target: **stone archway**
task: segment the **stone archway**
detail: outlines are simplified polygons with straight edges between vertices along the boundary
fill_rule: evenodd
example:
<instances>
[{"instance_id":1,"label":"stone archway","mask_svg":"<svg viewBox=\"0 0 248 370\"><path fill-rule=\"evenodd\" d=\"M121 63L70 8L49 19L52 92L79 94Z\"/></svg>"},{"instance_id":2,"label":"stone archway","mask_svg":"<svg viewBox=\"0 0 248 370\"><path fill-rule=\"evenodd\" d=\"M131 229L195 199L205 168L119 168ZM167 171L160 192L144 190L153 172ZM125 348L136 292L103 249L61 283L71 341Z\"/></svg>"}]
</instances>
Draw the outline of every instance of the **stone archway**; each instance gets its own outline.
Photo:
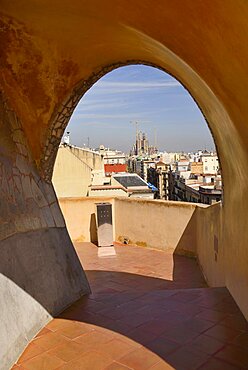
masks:
<instances>
[{"instance_id":1,"label":"stone archway","mask_svg":"<svg viewBox=\"0 0 248 370\"><path fill-rule=\"evenodd\" d=\"M185 86L197 102L208 122L217 146L221 161L225 187L225 205L220 211L218 217L220 221L219 258L224 271L224 282L244 314L248 317L247 287L248 283L247 265L248 261L247 248L248 236L246 223L248 208L247 188L248 180L248 132L246 122L248 118L247 98L248 84L247 62L248 50L246 45L248 6L245 1L219 0L208 2L190 0L184 1L157 1L155 6L151 0L143 1L136 0L127 4L125 0L103 2L96 0L92 2L44 1L32 6L27 2L11 2L3 0L1 10L1 65L0 84L5 103L1 105L1 157L2 187L6 185L7 192L1 193L0 203L5 205L13 216L20 215L16 228L9 236L1 235L1 306L3 313L3 327L12 333L6 343L5 332L0 340L4 355L3 365L8 366L22 350L26 343L49 318L46 309L52 313L58 312L84 292L88 292L88 287L74 253L62 220L58 225L53 222L53 209L57 208L57 201L52 199L53 190L49 181L57 146L72 110L80 97L100 76L116 66L134 61L156 66L172 74ZM214 237L209 221L204 223L204 230L211 236L201 255L204 271L214 283L220 265L205 251L214 249ZM18 200L14 206L8 183L11 177L16 175L15 169L19 154L26 149L29 153L24 164L26 175L20 179L20 189L26 188L27 192L18 189ZM14 142L11 119L19 122L26 144ZM3 212L1 228L6 231L6 223L12 220ZM39 190L35 195L29 183L35 179ZM54 285L49 283L49 274L45 267L48 260ZM72 266L76 263L79 278L76 284ZM53 287L61 295L59 300L53 294ZM43 207L40 203L43 198L48 200L48 204ZM32 276L27 274L28 266L32 267ZM74 286L73 293L64 287ZM15 252L18 245L19 255ZM27 305L22 309L24 300ZM39 222L44 217L45 223ZM63 301L64 293L67 298Z\"/></svg>"}]
</instances>

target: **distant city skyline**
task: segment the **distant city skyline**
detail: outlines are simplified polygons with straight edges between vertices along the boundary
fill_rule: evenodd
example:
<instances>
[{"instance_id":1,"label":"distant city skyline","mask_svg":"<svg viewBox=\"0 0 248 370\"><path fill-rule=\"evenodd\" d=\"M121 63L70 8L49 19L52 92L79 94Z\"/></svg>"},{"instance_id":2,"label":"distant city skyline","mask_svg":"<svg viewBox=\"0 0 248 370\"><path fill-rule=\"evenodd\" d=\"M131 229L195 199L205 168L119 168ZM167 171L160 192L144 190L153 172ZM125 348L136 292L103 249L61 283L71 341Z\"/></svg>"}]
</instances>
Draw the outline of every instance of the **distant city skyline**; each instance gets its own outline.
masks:
<instances>
[{"instance_id":1,"label":"distant city skyline","mask_svg":"<svg viewBox=\"0 0 248 370\"><path fill-rule=\"evenodd\" d=\"M83 147L87 145L89 140L90 147L95 148L102 144L107 147L129 152L135 141L136 128L134 122L138 121L138 129L148 135L149 144L154 146L156 130L157 144L160 151L183 151L188 152L203 149L213 150L215 147L211 133L203 116L196 104L188 92L178 81L168 74L155 68L141 65L135 65L118 68L101 78L83 97L76 108L65 131L70 131L70 140L72 144Z\"/></svg>"}]
</instances>

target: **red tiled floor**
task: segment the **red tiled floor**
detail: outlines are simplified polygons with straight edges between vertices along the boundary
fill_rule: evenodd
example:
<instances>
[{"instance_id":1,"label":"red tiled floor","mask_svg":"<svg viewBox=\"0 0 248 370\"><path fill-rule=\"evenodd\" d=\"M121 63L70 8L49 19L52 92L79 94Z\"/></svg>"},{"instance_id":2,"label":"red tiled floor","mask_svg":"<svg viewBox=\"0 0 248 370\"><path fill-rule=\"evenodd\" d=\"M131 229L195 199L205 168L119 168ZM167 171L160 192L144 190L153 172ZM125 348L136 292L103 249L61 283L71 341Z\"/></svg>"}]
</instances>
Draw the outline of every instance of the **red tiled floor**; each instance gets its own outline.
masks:
<instances>
[{"instance_id":1,"label":"red tiled floor","mask_svg":"<svg viewBox=\"0 0 248 370\"><path fill-rule=\"evenodd\" d=\"M204 334L203 334L199 336L198 336L192 341L187 345L187 348L198 350L205 353L209 355L212 355L224 347L224 342L219 341L212 337L210 337Z\"/></svg>"},{"instance_id":2,"label":"red tiled floor","mask_svg":"<svg viewBox=\"0 0 248 370\"><path fill-rule=\"evenodd\" d=\"M229 293L225 288L208 288L202 276L195 260L180 256L173 256L170 250L165 252L130 246L116 246L116 257L99 258L97 254L98 248L90 243L78 243L75 248L83 264L92 289L92 294L77 301L57 318L51 321L33 340L20 358L16 369L49 370L56 369L87 370L146 370L191 370L195 369L210 370L240 370L248 369L247 347L248 343L248 332L247 323Z\"/></svg>"},{"instance_id":3,"label":"red tiled floor","mask_svg":"<svg viewBox=\"0 0 248 370\"><path fill-rule=\"evenodd\" d=\"M240 331L235 329L226 327L227 326L219 325L215 325L206 331L205 334L207 335L223 341L228 342L234 340L240 333Z\"/></svg>"},{"instance_id":4,"label":"red tiled floor","mask_svg":"<svg viewBox=\"0 0 248 370\"><path fill-rule=\"evenodd\" d=\"M112 360L107 355L107 354L103 355L95 351L91 351L84 354L78 358L67 363L59 369L63 370L102 370L112 363Z\"/></svg>"},{"instance_id":5,"label":"red tiled floor","mask_svg":"<svg viewBox=\"0 0 248 370\"><path fill-rule=\"evenodd\" d=\"M74 359L75 359L85 352L85 349L79 344L72 341L69 341L68 343L57 346L46 353L50 354L49 355L57 357L62 360L66 362L68 362Z\"/></svg>"},{"instance_id":6,"label":"red tiled floor","mask_svg":"<svg viewBox=\"0 0 248 370\"><path fill-rule=\"evenodd\" d=\"M196 369L201 365L206 362L209 358L209 356L208 355L201 352L194 351L190 351L184 347L182 347L167 356L167 361L176 369L188 370L192 370Z\"/></svg>"},{"instance_id":7,"label":"red tiled floor","mask_svg":"<svg viewBox=\"0 0 248 370\"><path fill-rule=\"evenodd\" d=\"M132 369L124 365L117 362L113 362L103 370L132 370Z\"/></svg>"},{"instance_id":8,"label":"red tiled floor","mask_svg":"<svg viewBox=\"0 0 248 370\"><path fill-rule=\"evenodd\" d=\"M233 340L233 342L235 345L240 346L247 349L248 347L248 332L243 332Z\"/></svg>"},{"instance_id":9,"label":"red tiled floor","mask_svg":"<svg viewBox=\"0 0 248 370\"><path fill-rule=\"evenodd\" d=\"M145 370L150 368L152 366L159 362L160 362L160 358L152 352L147 350L146 348L141 348L129 353L120 359L119 362L133 369L141 370Z\"/></svg>"},{"instance_id":10,"label":"red tiled floor","mask_svg":"<svg viewBox=\"0 0 248 370\"><path fill-rule=\"evenodd\" d=\"M148 370L174 370L174 367L173 367L165 362L163 361L161 361L157 363Z\"/></svg>"},{"instance_id":11,"label":"red tiled floor","mask_svg":"<svg viewBox=\"0 0 248 370\"><path fill-rule=\"evenodd\" d=\"M131 342L129 343L122 340L117 337L107 342L98 345L98 351L102 353L107 353L109 357L113 360L117 361L118 360L122 357L130 352L134 351L136 348Z\"/></svg>"},{"instance_id":12,"label":"red tiled floor","mask_svg":"<svg viewBox=\"0 0 248 370\"><path fill-rule=\"evenodd\" d=\"M240 370L240 368L237 368L237 367L227 363L214 358L210 358L206 363L199 367L199 370L238 370L238 369Z\"/></svg>"},{"instance_id":13,"label":"red tiled floor","mask_svg":"<svg viewBox=\"0 0 248 370\"><path fill-rule=\"evenodd\" d=\"M18 364L24 363L23 362L28 360L39 355L40 354L44 353L44 349L35 344L33 340L25 350L21 356L18 361Z\"/></svg>"},{"instance_id":14,"label":"red tiled floor","mask_svg":"<svg viewBox=\"0 0 248 370\"><path fill-rule=\"evenodd\" d=\"M47 369L52 370L56 369L64 364L64 361L61 360L53 356L48 355L47 353L43 353L38 356L35 357L30 360L24 362L21 366L28 370L42 370Z\"/></svg>"},{"instance_id":15,"label":"red tiled floor","mask_svg":"<svg viewBox=\"0 0 248 370\"><path fill-rule=\"evenodd\" d=\"M87 325L76 322L74 322L69 325L70 326L62 327L62 328L57 330L56 333L57 333L64 336L69 339L74 339L84 334L91 332L91 327L90 329Z\"/></svg>"},{"instance_id":16,"label":"red tiled floor","mask_svg":"<svg viewBox=\"0 0 248 370\"><path fill-rule=\"evenodd\" d=\"M241 368L248 368L248 351L247 347L246 349L233 345L228 345L215 354L215 357L222 360L226 361L233 365L235 365Z\"/></svg>"},{"instance_id":17,"label":"red tiled floor","mask_svg":"<svg viewBox=\"0 0 248 370\"><path fill-rule=\"evenodd\" d=\"M68 342L68 339L56 333L51 332L49 333L44 335L35 339L34 339L33 343L42 348L46 351L58 345L63 344Z\"/></svg>"}]
</instances>

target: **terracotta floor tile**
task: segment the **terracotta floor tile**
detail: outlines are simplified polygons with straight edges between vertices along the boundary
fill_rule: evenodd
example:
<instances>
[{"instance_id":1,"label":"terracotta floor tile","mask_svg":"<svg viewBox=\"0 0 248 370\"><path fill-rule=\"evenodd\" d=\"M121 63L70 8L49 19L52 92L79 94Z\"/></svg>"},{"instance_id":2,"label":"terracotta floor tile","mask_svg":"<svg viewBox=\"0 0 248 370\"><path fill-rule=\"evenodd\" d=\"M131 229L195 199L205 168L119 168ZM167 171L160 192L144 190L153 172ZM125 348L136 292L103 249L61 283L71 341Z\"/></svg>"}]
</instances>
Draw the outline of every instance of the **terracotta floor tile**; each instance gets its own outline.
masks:
<instances>
[{"instance_id":1,"label":"terracotta floor tile","mask_svg":"<svg viewBox=\"0 0 248 370\"><path fill-rule=\"evenodd\" d=\"M119 358L119 362L133 369L138 370L144 370L148 369L152 366L161 361L160 357L156 355L150 351L143 347L129 353L120 359Z\"/></svg>"},{"instance_id":2,"label":"terracotta floor tile","mask_svg":"<svg viewBox=\"0 0 248 370\"><path fill-rule=\"evenodd\" d=\"M132 369L124 365L114 361L115 362L113 362L105 368L103 369L106 370L132 370Z\"/></svg>"},{"instance_id":3,"label":"terracotta floor tile","mask_svg":"<svg viewBox=\"0 0 248 370\"><path fill-rule=\"evenodd\" d=\"M35 339L33 342L34 343L45 350L48 350L60 344L67 343L68 341L69 340L64 337L55 333L51 332Z\"/></svg>"},{"instance_id":4,"label":"terracotta floor tile","mask_svg":"<svg viewBox=\"0 0 248 370\"><path fill-rule=\"evenodd\" d=\"M223 320L227 315L227 313L223 313L223 312L216 311L209 309L202 309L200 313L196 315L197 318L201 318L207 320L208 320L214 323L217 323Z\"/></svg>"},{"instance_id":5,"label":"terracotta floor tile","mask_svg":"<svg viewBox=\"0 0 248 370\"><path fill-rule=\"evenodd\" d=\"M84 348L88 350L95 349L96 349L99 344L101 344L106 343L112 339L112 337L101 332L97 331L93 331L91 332L86 334L78 337L74 340L75 342L80 344L84 346Z\"/></svg>"},{"instance_id":6,"label":"terracotta floor tile","mask_svg":"<svg viewBox=\"0 0 248 370\"><path fill-rule=\"evenodd\" d=\"M126 315L126 310L120 307L115 307L111 309L107 308L104 309L99 312L106 317L118 320L119 319L120 319Z\"/></svg>"},{"instance_id":7,"label":"terracotta floor tile","mask_svg":"<svg viewBox=\"0 0 248 370\"><path fill-rule=\"evenodd\" d=\"M228 345L225 347L217 353L215 355L216 358L226 361L232 364L241 368L248 368L248 351L247 347L246 349L236 346L232 345Z\"/></svg>"},{"instance_id":8,"label":"terracotta floor tile","mask_svg":"<svg viewBox=\"0 0 248 370\"><path fill-rule=\"evenodd\" d=\"M135 312L133 313L128 313L118 320L119 321L131 327L132 328L136 328L145 323L151 320L148 315L142 314L140 314Z\"/></svg>"},{"instance_id":9,"label":"terracotta floor tile","mask_svg":"<svg viewBox=\"0 0 248 370\"><path fill-rule=\"evenodd\" d=\"M173 309L173 311L183 313L181 314L188 315L189 317L189 318L198 314L202 311L202 308L196 304L189 302L191 303L185 302L187 303L183 302L174 301L175 305L175 306ZM173 300L173 297L172 298Z\"/></svg>"},{"instance_id":10,"label":"terracotta floor tile","mask_svg":"<svg viewBox=\"0 0 248 370\"><path fill-rule=\"evenodd\" d=\"M55 357L53 357L45 353L44 353L39 356L37 356L29 360L22 364L23 367L28 370L50 370L57 369L58 367L63 365L64 363L63 361Z\"/></svg>"},{"instance_id":11,"label":"terracotta floor tile","mask_svg":"<svg viewBox=\"0 0 248 370\"><path fill-rule=\"evenodd\" d=\"M57 330L71 325L71 320L69 320L61 318L55 318L47 324L46 328L54 332L57 331Z\"/></svg>"},{"instance_id":12,"label":"terracotta floor tile","mask_svg":"<svg viewBox=\"0 0 248 370\"><path fill-rule=\"evenodd\" d=\"M207 288L196 261L182 256L173 255L171 251L159 251L137 247L116 245L116 258L98 258L98 248L90 243L76 243L77 252L86 270L92 291L90 295L81 298L45 327L30 344L25 352L25 356L29 355L23 363L33 369L51 370L57 365L61 368L74 370L87 369L94 370L101 369L114 370L141 369L165 370L175 368L179 370L192 370L200 366L205 370L226 370L243 369L247 358L248 335L247 324L226 288ZM36 352L39 347L41 353Z\"/></svg>"},{"instance_id":13,"label":"terracotta floor tile","mask_svg":"<svg viewBox=\"0 0 248 370\"><path fill-rule=\"evenodd\" d=\"M74 339L80 336L81 335L88 333L92 331L91 327L88 326L84 324L82 324L75 322L71 322L69 326L68 324L67 326L57 330L56 333L57 333L66 337L70 339Z\"/></svg>"},{"instance_id":14,"label":"terracotta floor tile","mask_svg":"<svg viewBox=\"0 0 248 370\"><path fill-rule=\"evenodd\" d=\"M36 334L35 338L42 337L40 336L50 333L48 332L52 332L46 327L43 328L43 329L39 331L37 335Z\"/></svg>"},{"instance_id":15,"label":"terracotta floor tile","mask_svg":"<svg viewBox=\"0 0 248 370\"><path fill-rule=\"evenodd\" d=\"M40 347L33 342L32 341L24 351L20 358L19 359L17 363L20 364L27 360L32 358L40 354L44 353L44 349Z\"/></svg>"},{"instance_id":16,"label":"terracotta floor tile","mask_svg":"<svg viewBox=\"0 0 248 370\"><path fill-rule=\"evenodd\" d=\"M224 318L220 323L222 325L235 329L242 330L248 332L248 323L244 317L239 313L238 315L229 315Z\"/></svg>"},{"instance_id":17,"label":"terracotta floor tile","mask_svg":"<svg viewBox=\"0 0 248 370\"><path fill-rule=\"evenodd\" d=\"M133 330L133 328L125 322L124 322L117 320L113 320L112 322L108 322L108 324L106 325L108 329L112 330L117 333L124 335L128 335L131 330Z\"/></svg>"},{"instance_id":18,"label":"terracotta floor tile","mask_svg":"<svg viewBox=\"0 0 248 370\"><path fill-rule=\"evenodd\" d=\"M139 328L137 328L133 330L128 333L128 337L142 345L146 345L158 337L159 336L155 334L144 330L143 329L138 327Z\"/></svg>"},{"instance_id":19,"label":"terracotta floor tile","mask_svg":"<svg viewBox=\"0 0 248 370\"><path fill-rule=\"evenodd\" d=\"M192 370L197 369L200 365L204 363L208 360L209 356L203 353L195 351L195 352L190 351L183 347L184 348L180 348L167 356L166 361L173 367L178 370Z\"/></svg>"},{"instance_id":20,"label":"terracotta floor tile","mask_svg":"<svg viewBox=\"0 0 248 370\"><path fill-rule=\"evenodd\" d=\"M149 368L149 370L175 370L175 368L171 366L171 365L164 361L161 361Z\"/></svg>"},{"instance_id":21,"label":"terracotta floor tile","mask_svg":"<svg viewBox=\"0 0 248 370\"><path fill-rule=\"evenodd\" d=\"M180 347L181 346L177 343L173 342L162 336L159 336L159 337L152 341L153 342L148 343L147 347L152 351L158 355L162 358L166 360L167 355Z\"/></svg>"},{"instance_id":22,"label":"terracotta floor tile","mask_svg":"<svg viewBox=\"0 0 248 370\"><path fill-rule=\"evenodd\" d=\"M190 349L198 350L205 353L209 355L211 355L215 353L225 346L225 343L218 340L212 337L208 336L204 334L201 334L192 341L187 345L187 348Z\"/></svg>"},{"instance_id":23,"label":"terracotta floor tile","mask_svg":"<svg viewBox=\"0 0 248 370\"><path fill-rule=\"evenodd\" d=\"M184 330L193 331L200 334L200 333L204 332L208 329L214 326L214 323L211 322L206 320L196 318L192 318L188 320L187 320L180 324L180 327Z\"/></svg>"},{"instance_id":24,"label":"terracotta floor tile","mask_svg":"<svg viewBox=\"0 0 248 370\"><path fill-rule=\"evenodd\" d=\"M232 328L229 328L225 326L217 324L211 328L207 330L206 330L204 334L215 338L225 342L234 340L240 333L241 332Z\"/></svg>"},{"instance_id":25,"label":"terracotta floor tile","mask_svg":"<svg viewBox=\"0 0 248 370\"><path fill-rule=\"evenodd\" d=\"M244 348L248 348L248 333L244 332L245 333L242 333L235 338L232 342L236 345Z\"/></svg>"},{"instance_id":26,"label":"terracotta floor tile","mask_svg":"<svg viewBox=\"0 0 248 370\"><path fill-rule=\"evenodd\" d=\"M94 351L90 351L92 352L88 352L74 360L67 363L63 366L62 365L61 370L102 370L112 363L112 360L108 357L106 357Z\"/></svg>"},{"instance_id":27,"label":"terracotta floor tile","mask_svg":"<svg viewBox=\"0 0 248 370\"><path fill-rule=\"evenodd\" d=\"M85 348L81 345L72 341L68 341L70 342L57 346L46 353L50 354L49 355L57 357L66 362L68 362L74 359L75 359L85 352L86 352Z\"/></svg>"},{"instance_id":28,"label":"terracotta floor tile","mask_svg":"<svg viewBox=\"0 0 248 370\"><path fill-rule=\"evenodd\" d=\"M163 333L163 336L173 341L182 345L183 344L185 344L191 341L198 336L198 333L195 332L181 327L179 323L178 325L168 330Z\"/></svg>"},{"instance_id":29,"label":"terracotta floor tile","mask_svg":"<svg viewBox=\"0 0 248 370\"><path fill-rule=\"evenodd\" d=\"M117 337L106 343L98 344L97 349L97 351L106 354L114 360L118 360L126 354L136 349L136 347L132 345L131 344L121 340Z\"/></svg>"},{"instance_id":30,"label":"terracotta floor tile","mask_svg":"<svg viewBox=\"0 0 248 370\"><path fill-rule=\"evenodd\" d=\"M135 341L127 336L123 335L120 335L116 333L114 337L115 338L116 338L122 341L123 342L124 342L133 347L136 348L142 347L142 346L139 342Z\"/></svg>"},{"instance_id":31,"label":"terracotta floor tile","mask_svg":"<svg viewBox=\"0 0 248 370\"><path fill-rule=\"evenodd\" d=\"M101 333L108 337L108 341L109 340L113 339L117 334L118 336L122 335L117 332L113 331L113 330L98 326L97 327L96 325L94 330L96 330L96 331Z\"/></svg>"},{"instance_id":32,"label":"terracotta floor tile","mask_svg":"<svg viewBox=\"0 0 248 370\"><path fill-rule=\"evenodd\" d=\"M210 358L207 362L198 368L198 370L240 370L240 368L237 368L237 367L222 361L214 358Z\"/></svg>"},{"instance_id":33,"label":"terracotta floor tile","mask_svg":"<svg viewBox=\"0 0 248 370\"><path fill-rule=\"evenodd\" d=\"M165 321L156 319L152 320L149 321L144 324L139 326L139 328L150 333L154 334L158 336L160 335L167 330L171 328L172 323L170 322Z\"/></svg>"}]
</instances>

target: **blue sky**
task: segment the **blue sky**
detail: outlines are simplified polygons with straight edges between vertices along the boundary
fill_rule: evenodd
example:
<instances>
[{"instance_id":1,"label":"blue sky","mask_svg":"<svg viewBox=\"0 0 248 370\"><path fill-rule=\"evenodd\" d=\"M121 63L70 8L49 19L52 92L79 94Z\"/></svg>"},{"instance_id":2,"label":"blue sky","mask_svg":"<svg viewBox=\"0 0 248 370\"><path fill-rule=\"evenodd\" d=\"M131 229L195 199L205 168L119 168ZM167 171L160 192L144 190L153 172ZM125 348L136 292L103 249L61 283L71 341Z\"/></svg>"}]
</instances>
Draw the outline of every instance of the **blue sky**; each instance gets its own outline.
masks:
<instances>
[{"instance_id":1,"label":"blue sky","mask_svg":"<svg viewBox=\"0 0 248 370\"><path fill-rule=\"evenodd\" d=\"M105 146L129 152L135 140L135 124L129 121L138 121L139 130L147 133L150 144L154 144L155 129L157 133L157 143L160 150L173 151L193 151L199 149L213 149L214 145L210 131L199 109L189 94L179 82L169 75L155 68L139 65L118 68L104 76L83 96L71 118L67 128L70 133L71 143L78 146L86 145L89 137L90 147L95 148L101 144Z\"/></svg>"}]
</instances>

